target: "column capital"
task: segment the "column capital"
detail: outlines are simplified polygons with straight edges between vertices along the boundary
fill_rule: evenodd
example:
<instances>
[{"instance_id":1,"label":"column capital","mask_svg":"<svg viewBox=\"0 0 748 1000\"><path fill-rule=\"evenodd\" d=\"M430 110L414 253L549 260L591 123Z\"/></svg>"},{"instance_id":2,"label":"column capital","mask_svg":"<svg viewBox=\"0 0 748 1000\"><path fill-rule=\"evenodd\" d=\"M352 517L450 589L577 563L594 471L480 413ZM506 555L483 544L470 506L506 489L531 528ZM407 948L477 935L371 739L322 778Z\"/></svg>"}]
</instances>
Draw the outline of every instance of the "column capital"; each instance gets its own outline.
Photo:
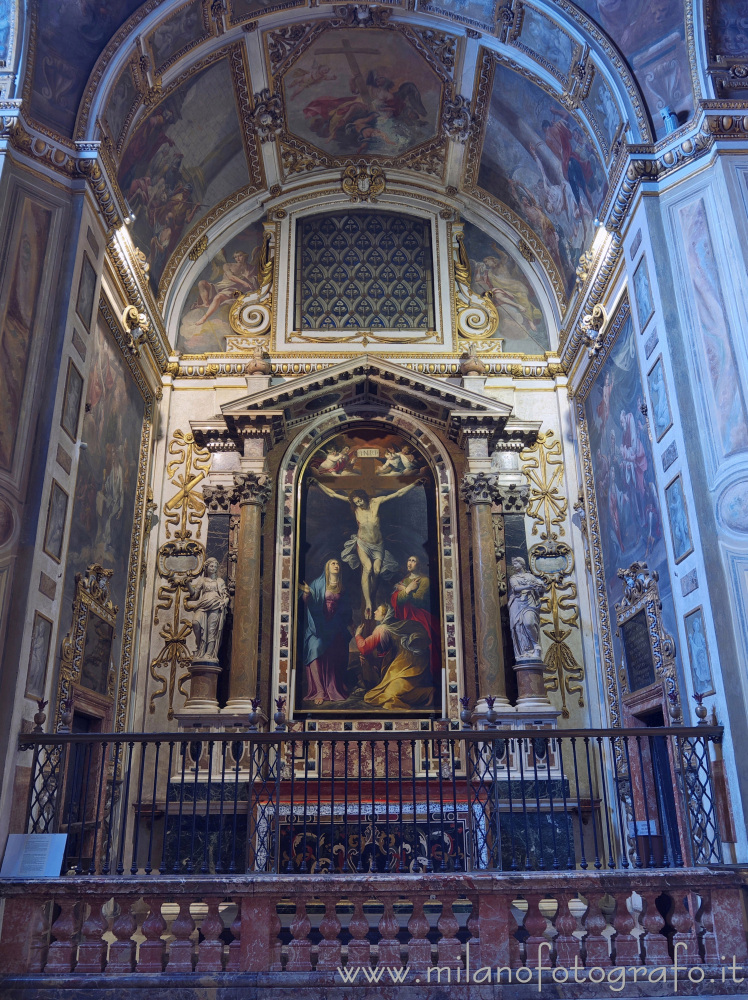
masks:
<instances>
[{"instance_id":1,"label":"column capital","mask_svg":"<svg viewBox=\"0 0 748 1000\"><path fill-rule=\"evenodd\" d=\"M481 504L491 504L500 502L499 480L496 475L480 472L464 474L460 484L460 493L463 500L470 506Z\"/></svg>"},{"instance_id":2,"label":"column capital","mask_svg":"<svg viewBox=\"0 0 748 1000\"><path fill-rule=\"evenodd\" d=\"M271 487L269 477L263 474L257 474L250 472L234 474L234 487L231 500L240 505L253 504L263 508L271 495Z\"/></svg>"},{"instance_id":3,"label":"column capital","mask_svg":"<svg viewBox=\"0 0 748 1000\"><path fill-rule=\"evenodd\" d=\"M517 512L521 513L526 510L529 500L530 489L527 483L518 484L516 483L504 483L498 482L498 491L504 513L511 512Z\"/></svg>"},{"instance_id":4,"label":"column capital","mask_svg":"<svg viewBox=\"0 0 748 1000\"><path fill-rule=\"evenodd\" d=\"M232 491L220 484L218 485L207 485L203 486L203 498L207 508L210 513L229 513L232 500Z\"/></svg>"}]
</instances>

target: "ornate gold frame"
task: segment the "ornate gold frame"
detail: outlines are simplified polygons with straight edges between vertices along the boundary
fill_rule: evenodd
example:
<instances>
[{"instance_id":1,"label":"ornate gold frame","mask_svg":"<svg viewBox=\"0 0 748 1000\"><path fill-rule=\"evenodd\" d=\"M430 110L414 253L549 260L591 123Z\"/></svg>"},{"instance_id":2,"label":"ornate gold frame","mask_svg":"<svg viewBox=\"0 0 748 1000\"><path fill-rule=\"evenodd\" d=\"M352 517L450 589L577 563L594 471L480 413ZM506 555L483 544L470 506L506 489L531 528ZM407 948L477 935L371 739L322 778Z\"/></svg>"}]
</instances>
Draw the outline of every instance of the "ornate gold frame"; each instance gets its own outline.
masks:
<instances>
[{"instance_id":1,"label":"ornate gold frame","mask_svg":"<svg viewBox=\"0 0 748 1000\"><path fill-rule=\"evenodd\" d=\"M635 562L626 569L618 569L617 575L624 585L622 600L615 605L616 634L623 640L621 633L623 626L641 612L645 613L654 668L655 684L663 684L669 703L669 713L674 722L681 721L680 695L676 669L674 640L665 630L662 619L657 571L650 572L646 563ZM648 685L633 692L629 690L629 677L624 654L624 659L619 670L619 680L622 695L635 694L639 695L653 685Z\"/></svg>"},{"instance_id":2,"label":"ornate gold frame","mask_svg":"<svg viewBox=\"0 0 748 1000\"><path fill-rule=\"evenodd\" d=\"M78 573L75 577L76 587L73 605L71 628L62 642L60 672L55 710L54 730L58 731L62 716L62 705L72 706L75 686L80 685L81 672L86 656L86 637L89 620L93 614L112 629L106 684L106 696L111 703L114 697L115 667L112 658L118 611L109 594L109 582L114 572L97 564L89 565L85 573Z\"/></svg>"}]
</instances>

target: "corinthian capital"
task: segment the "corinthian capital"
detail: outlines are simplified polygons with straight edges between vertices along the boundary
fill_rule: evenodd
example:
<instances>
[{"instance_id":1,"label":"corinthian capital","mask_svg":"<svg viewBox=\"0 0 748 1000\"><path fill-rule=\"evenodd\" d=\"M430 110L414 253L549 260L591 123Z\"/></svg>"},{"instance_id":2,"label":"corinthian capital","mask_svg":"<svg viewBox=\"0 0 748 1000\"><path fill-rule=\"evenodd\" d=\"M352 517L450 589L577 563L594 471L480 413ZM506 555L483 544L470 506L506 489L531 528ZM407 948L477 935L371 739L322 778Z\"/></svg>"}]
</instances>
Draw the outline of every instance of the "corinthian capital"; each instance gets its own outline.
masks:
<instances>
[{"instance_id":1,"label":"corinthian capital","mask_svg":"<svg viewBox=\"0 0 748 1000\"><path fill-rule=\"evenodd\" d=\"M460 493L463 500L469 505L496 503L500 501L499 481L496 475L480 472L464 475L460 485Z\"/></svg>"},{"instance_id":2,"label":"corinthian capital","mask_svg":"<svg viewBox=\"0 0 748 1000\"><path fill-rule=\"evenodd\" d=\"M263 507L270 497L271 489L269 477L263 474L259 475L252 473L239 473L234 475L234 486L232 501L240 505L253 504Z\"/></svg>"},{"instance_id":3,"label":"corinthian capital","mask_svg":"<svg viewBox=\"0 0 748 1000\"><path fill-rule=\"evenodd\" d=\"M203 498L209 512L214 513L229 513L233 493L222 485L212 486L207 485L203 487Z\"/></svg>"}]
</instances>

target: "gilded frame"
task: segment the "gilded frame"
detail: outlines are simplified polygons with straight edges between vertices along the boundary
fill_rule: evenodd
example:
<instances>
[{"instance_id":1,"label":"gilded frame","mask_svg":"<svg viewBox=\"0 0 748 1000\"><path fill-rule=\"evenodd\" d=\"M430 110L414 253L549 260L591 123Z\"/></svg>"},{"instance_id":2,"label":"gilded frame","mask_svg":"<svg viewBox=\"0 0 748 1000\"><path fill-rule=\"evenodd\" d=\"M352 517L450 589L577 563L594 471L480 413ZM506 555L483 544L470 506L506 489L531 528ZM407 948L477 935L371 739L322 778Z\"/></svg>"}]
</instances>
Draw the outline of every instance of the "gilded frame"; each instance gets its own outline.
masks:
<instances>
[{"instance_id":1,"label":"gilded frame","mask_svg":"<svg viewBox=\"0 0 748 1000\"><path fill-rule=\"evenodd\" d=\"M73 706L77 686L96 694L105 695L111 702L114 698L116 667L112 658L112 650L116 628L118 609L112 602L109 592L109 582L113 574L112 570L105 569L98 564L91 564L85 572L76 574L76 586L73 604L71 627L61 644L61 665L55 711L55 732L60 728L63 704ZM86 650L89 626L94 617L110 630L108 652L108 663L103 691L81 682L82 673L86 663Z\"/></svg>"}]
</instances>

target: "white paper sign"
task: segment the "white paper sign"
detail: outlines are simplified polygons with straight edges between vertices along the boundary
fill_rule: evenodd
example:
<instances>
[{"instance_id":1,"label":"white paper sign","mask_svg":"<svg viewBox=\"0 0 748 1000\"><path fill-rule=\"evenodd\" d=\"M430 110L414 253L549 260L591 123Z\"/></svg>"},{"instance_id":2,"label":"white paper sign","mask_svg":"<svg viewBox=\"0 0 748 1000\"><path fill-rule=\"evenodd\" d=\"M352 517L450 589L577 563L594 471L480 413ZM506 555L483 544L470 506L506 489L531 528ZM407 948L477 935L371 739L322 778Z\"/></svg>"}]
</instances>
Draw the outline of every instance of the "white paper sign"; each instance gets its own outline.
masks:
<instances>
[{"instance_id":1,"label":"white paper sign","mask_svg":"<svg viewBox=\"0 0 748 1000\"><path fill-rule=\"evenodd\" d=\"M66 844L67 834L9 834L0 874L1 877L35 878L56 877L60 875Z\"/></svg>"}]
</instances>

